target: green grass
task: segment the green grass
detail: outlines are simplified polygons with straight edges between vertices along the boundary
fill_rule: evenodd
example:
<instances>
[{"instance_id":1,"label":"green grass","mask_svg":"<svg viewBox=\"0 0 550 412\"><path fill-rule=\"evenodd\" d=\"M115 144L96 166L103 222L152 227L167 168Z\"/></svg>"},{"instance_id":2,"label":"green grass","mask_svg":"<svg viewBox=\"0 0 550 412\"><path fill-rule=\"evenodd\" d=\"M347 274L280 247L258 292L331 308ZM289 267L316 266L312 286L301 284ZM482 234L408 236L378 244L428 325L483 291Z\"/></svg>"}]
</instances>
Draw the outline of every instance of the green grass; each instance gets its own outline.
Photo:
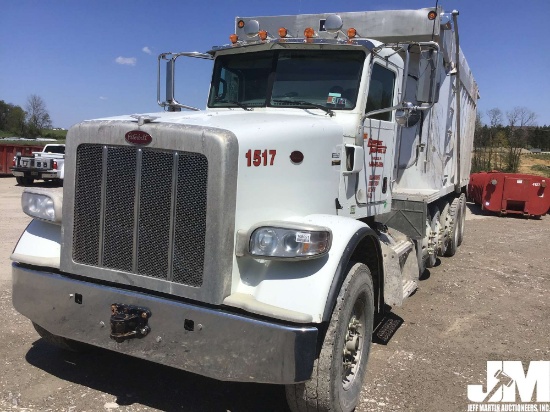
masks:
<instances>
[{"instance_id":1,"label":"green grass","mask_svg":"<svg viewBox=\"0 0 550 412\"><path fill-rule=\"evenodd\" d=\"M550 166L546 165L533 165L532 167L531 165L531 170L538 172L538 174L542 174L546 177L550 177Z\"/></svg>"}]
</instances>

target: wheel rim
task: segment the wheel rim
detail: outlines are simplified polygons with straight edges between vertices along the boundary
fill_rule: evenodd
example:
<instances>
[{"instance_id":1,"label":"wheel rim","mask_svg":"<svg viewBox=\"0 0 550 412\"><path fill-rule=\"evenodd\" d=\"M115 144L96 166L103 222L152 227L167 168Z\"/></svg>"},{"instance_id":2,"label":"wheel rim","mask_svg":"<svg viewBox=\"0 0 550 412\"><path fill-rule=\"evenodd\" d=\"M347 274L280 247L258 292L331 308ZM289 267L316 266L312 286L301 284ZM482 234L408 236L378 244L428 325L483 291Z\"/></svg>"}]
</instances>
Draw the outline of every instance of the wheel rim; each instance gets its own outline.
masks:
<instances>
[{"instance_id":1,"label":"wheel rim","mask_svg":"<svg viewBox=\"0 0 550 412\"><path fill-rule=\"evenodd\" d=\"M349 389L354 382L360 366L363 353L364 339L364 324L366 316L365 302L364 298L360 297L355 302L347 327L343 347L342 368L342 385L345 390Z\"/></svg>"}]
</instances>

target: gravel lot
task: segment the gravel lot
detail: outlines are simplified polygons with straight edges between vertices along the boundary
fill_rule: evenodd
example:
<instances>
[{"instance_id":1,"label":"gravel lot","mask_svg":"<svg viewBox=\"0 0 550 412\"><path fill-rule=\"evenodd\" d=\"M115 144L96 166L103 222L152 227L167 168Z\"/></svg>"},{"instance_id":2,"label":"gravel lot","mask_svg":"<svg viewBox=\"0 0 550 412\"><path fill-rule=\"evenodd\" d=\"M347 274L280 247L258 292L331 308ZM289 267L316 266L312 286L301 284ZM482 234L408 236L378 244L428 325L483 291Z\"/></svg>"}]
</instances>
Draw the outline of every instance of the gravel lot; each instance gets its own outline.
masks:
<instances>
[{"instance_id":1,"label":"gravel lot","mask_svg":"<svg viewBox=\"0 0 550 412\"><path fill-rule=\"evenodd\" d=\"M421 281L419 289L402 308L394 308L393 317L404 321L388 344L374 344L368 368L368 376L357 411L467 411L467 384L485 384L487 360L522 360L526 366L530 360L550 360L550 301L549 297L550 215L538 220L509 217L484 216L472 205L467 219L465 241L454 258L445 258ZM0 371L0 410L102 411L112 409L123 411L286 411L284 392L279 386L225 383L101 350L84 355L63 352L44 343L33 329L29 321L14 310L11 304L11 270L9 257L18 238L30 219L20 211L20 196L23 188L16 185L14 177L0 177L0 209L3 213L0 222L0 307L5 323L0 339L1 356Z\"/></svg>"}]
</instances>

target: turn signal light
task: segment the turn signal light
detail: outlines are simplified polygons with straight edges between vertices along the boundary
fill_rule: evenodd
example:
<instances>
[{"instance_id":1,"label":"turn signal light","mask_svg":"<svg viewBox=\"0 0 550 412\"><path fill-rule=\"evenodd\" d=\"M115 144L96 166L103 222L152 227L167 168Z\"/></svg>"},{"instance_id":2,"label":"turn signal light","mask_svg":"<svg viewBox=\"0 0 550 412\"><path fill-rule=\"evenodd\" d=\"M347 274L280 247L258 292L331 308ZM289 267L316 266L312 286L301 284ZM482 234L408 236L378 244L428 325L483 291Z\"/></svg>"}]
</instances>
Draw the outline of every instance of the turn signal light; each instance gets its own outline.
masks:
<instances>
[{"instance_id":1,"label":"turn signal light","mask_svg":"<svg viewBox=\"0 0 550 412\"><path fill-rule=\"evenodd\" d=\"M315 36L315 32L313 28L309 27L304 30L304 36L307 38L313 38Z\"/></svg>"},{"instance_id":2,"label":"turn signal light","mask_svg":"<svg viewBox=\"0 0 550 412\"><path fill-rule=\"evenodd\" d=\"M278 33L281 38L283 38L287 36L288 32L288 30L286 28L282 27L280 29L279 27Z\"/></svg>"},{"instance_id":3,"label":"turn signal light","mask_svg":"<svg viewBox=\"0 0 550 412\"><path fill-rule=\"evenodd\" d=\"M230 40L232 44L236 44L238 40L238 36L235 34L231 34L229 37Z\"/></svg>"},{"instance_id":4,"label":"turn signal light","mask_svg":"<svg viewBox=\"0 0 550 412\"><path fill-rule=\"evenodd\" d=\"M349 38L353 38L357 36L357 32L355 28L349 28L347 32L347 34Z\"/></svg>"},{"instance_id":5,"label":"turn signal light","mask_svg":"<svg viewBox=\"0 0 550 412\"><path fill-rule=\"evenodd\" d=\"M258 32L258 35L261 40L264 41L267 39L268 35L267 31L263 30L262 30Z\"/></svg>"},{"instance_id":6,"label":"turn signal light","mask_svg":"<svg viewBox=\"0 0 550 412\"><path fill-rule=\"evenodd\" d=\"M431 20L435 20L437 16L437 13L433 10L428 13L428 19Z\"/></svg>"}]
</instances>

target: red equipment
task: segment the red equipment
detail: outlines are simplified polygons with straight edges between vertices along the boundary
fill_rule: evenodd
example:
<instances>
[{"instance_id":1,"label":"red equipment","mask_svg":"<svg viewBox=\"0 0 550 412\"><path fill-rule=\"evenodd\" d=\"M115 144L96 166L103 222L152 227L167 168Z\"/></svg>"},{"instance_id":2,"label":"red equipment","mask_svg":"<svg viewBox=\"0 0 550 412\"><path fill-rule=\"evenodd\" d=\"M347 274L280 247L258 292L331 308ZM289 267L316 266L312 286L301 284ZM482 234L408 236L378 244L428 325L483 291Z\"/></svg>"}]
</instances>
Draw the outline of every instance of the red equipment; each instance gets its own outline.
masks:
<instances>
[{"instance_id":1,"label":"red equipment","mask_svg":"<svg viewBox=\"0 0 550 412\"><path fill-rule=\"evenodd\" d=\"M508 214L522 214L526 216L533 216L538 217L547 213L550 208L550 188L546 188L550 182L550 179L545 177L525 174L504 173L495 171L475 173L471 175L468 187L468 197L475 203L481 205L482 210L486 210L499 213L503 215Z\"/></svg>"}]
</instances>

